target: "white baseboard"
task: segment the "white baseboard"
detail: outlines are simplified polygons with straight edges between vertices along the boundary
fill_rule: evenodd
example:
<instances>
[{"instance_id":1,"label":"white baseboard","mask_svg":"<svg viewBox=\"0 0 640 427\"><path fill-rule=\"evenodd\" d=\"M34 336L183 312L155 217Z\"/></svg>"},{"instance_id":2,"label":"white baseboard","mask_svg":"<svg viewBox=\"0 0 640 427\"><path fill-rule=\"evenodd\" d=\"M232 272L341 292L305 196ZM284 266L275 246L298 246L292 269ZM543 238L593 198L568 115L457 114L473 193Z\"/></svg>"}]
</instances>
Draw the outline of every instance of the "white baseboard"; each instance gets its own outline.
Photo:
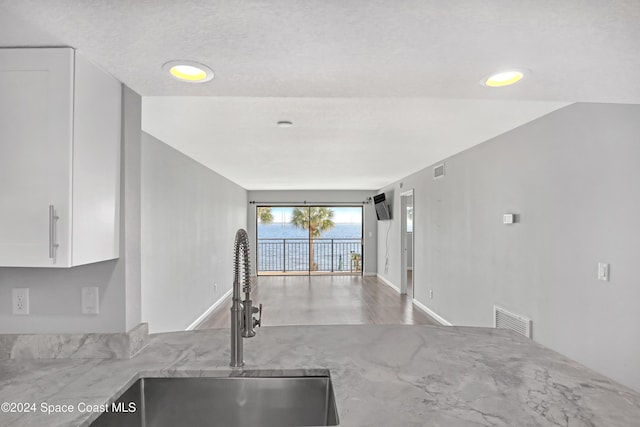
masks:
<instances>
[{"instance_id":1,"label":"white baseboard","mask_svg":"<svg viewBox=\"0 0 640 427\"><path fill-rule=\"evenodd\" d=\"M419 309L424 312L444 326L453 326L452 324L442 317L426 306L415 299L413 299L413 304Z\"/></svg>"},{"instance_id":2,"label":"white baseboard","mask_svg":"<svg viewBox=\"0 0 640 427\"><path fill-rule=\"evenodd\" d=\"M190 325L184 330L188 331L193 330L203 321L219 306L231 295L233 289L231 288L219 299L215 302L201 315Z\"/></svg>"},{"instance_id":3,"label":"white baseboard","mask_svg":"<svg viewBox=\"0 0 640 427\"><path fill-rule=\"evenodd\" d=\"M391 282L379 274L377 274L377 278L381 280L384 283L393 289L397 292L400 293L400 288L396 286Z\"/></svg>"},{"instance_id":4,"label":"white baseboard","mask_svg":"<svg viewBox=\"0 0 640 427\"><path fill-rule=\"evenodd\" d=\"M366 277L373 277L377 276L377 273L369 273L365 272L364 275Z\"/></svg>"}]
</instances>

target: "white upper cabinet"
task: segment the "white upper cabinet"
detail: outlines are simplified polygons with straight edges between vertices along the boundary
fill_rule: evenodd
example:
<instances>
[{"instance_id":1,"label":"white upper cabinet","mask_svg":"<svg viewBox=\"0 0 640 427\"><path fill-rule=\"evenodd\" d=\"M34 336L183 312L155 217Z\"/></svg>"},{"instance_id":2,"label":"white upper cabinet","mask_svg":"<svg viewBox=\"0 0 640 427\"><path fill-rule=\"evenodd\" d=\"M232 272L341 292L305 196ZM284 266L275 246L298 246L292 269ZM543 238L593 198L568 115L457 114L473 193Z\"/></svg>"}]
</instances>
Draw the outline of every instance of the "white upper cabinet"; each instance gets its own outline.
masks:
<instances>
[{"instance_id":1,"label":"white upper cabinet","mask_svg":"<svg viewBox=\"0 0 640 427\"><path fill-rule=\"evenodd\" d=\"M119 245L119 197L121 118L121 84L70 48L32 48L28 49L0 49L0 267L69 267L117 258Z\"/></svg>"}]
</instances>

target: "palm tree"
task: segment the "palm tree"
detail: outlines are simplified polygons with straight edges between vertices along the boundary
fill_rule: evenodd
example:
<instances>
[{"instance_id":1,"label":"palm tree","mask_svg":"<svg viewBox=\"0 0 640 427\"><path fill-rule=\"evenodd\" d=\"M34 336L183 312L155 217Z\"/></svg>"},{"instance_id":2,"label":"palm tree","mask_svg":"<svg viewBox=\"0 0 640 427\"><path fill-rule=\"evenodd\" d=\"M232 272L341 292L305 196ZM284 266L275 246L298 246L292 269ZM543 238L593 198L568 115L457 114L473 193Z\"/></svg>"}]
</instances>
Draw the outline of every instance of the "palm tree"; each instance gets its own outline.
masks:
<instances>
[{"instance_id":1,"label":"palm tree","mask_svg":"<svg viewBox=\"0 0 640 427\"><path fill-rule=\"evenodd\" d=\"M309 208L294 208L291 221L294 226L302 229L309 230L310 240L310 244L309 248L310 252L311 268L313 270L317 270L318 265L314 260L314 239L319 238L321 234L334 227L333 217L334 215L334 211L325 207L311 207Z\"/></svg>"},{"instance_id":2,"label":"palm tree","mask_svg":"<svg viewBox=\"0 0 640 427\"><path fill-rule=\"evenodd\" d=\"M274 220L274 217L272 211L270 207L257 207L257 213L259 221L262 224L272 224Z\"/></svg>"}]
</instances>

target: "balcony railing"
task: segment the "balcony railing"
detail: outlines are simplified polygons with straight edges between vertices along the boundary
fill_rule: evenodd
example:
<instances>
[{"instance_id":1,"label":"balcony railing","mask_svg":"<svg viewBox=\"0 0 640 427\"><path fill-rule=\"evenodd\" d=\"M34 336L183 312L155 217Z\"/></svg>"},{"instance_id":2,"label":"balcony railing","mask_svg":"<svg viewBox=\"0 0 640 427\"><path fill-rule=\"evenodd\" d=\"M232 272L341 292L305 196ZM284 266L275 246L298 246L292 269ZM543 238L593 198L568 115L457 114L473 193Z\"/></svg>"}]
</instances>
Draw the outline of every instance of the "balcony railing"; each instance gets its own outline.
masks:
<instances>
[{"instance_id":1,"label":"balcony railing","mask_svg":"<svg viewBox=\"0 0 640 427\"><path fill-rule=\"evenodd\" d=\"M362 244L361 239L338 238L330 239L313 239L313 260L310 269L310 240L302 238L262 238L258 240L257 255L257 266L258 272L324 272L361 273L362 267Z\"/></svg>"}]
</instances>

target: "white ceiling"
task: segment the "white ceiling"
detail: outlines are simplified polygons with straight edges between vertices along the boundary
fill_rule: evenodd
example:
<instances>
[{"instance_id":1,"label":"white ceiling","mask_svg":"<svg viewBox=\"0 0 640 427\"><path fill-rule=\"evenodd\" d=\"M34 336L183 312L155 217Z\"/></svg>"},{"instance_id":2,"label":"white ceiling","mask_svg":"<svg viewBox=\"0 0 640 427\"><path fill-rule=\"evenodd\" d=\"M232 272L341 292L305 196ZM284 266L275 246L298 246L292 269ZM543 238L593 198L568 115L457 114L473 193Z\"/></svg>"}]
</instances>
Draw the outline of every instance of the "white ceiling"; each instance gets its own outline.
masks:
<instances>
[{"instance_id":1,"label":"white ceiling","mask_svg":"<svg viewBox=\"0 0 640 427\"><path fill-rule=\"evenodd\" d=\"M0 46L71 45L143 96L154 96L144 100L144 129L247 188L377 188L411 172L572 102L640 103L640 0L495 0L483 2L475 0L321 0L309 1L275 0L170 1L164 0L0 0ZM189 59L208 64L216 74L215 80L201 85L180 83L167 77L160 66L171 59ZM510 66L531 69L530 77L511 88L490 89L477 84L484 75ZM251 157L247 145L263 156L248 168L232 167L216 158L230 160ZM312 147L315 164L341 173L328 180L324 174L310 173L308 152L300 147ZM275 121L290 119L297 123L286 136L273 126ZM273 168L288 159L287 167ZM341 159L346 152L351 161Z\"/></svg>"},{"instance_id":2,"label":"white ceiling","mask_svg":"<svg viewBox=\"0 0 640 427\"><path fill-rule=\"evenodd\" d=\"M149 133L248 189L377 189L435 162L523 124L564 105L559 102L390 98L288 98L144 97L143 102L143 129ZM276 122L282 119L291 120L295 125L290 128L278 128Z\"/></svg>"}]
</instances>

